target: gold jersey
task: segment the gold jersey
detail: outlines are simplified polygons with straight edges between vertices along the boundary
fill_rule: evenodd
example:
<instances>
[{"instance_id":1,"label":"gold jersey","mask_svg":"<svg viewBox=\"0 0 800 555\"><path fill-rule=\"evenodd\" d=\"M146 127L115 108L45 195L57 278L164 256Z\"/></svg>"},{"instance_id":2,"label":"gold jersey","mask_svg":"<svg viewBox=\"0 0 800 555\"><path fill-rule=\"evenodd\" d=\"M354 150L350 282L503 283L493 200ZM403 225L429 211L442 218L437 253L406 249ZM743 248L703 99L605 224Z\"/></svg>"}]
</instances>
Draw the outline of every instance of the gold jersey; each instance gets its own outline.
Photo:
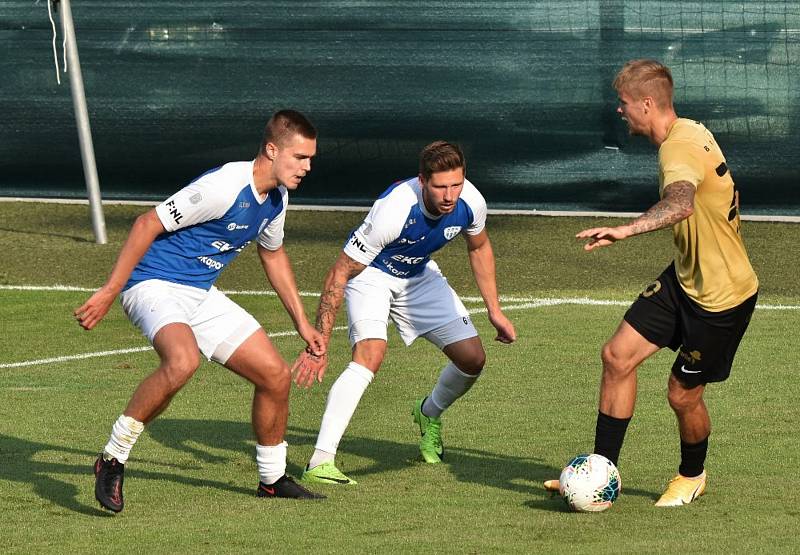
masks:
<instances>
[{"instance_id":1,"label":"gold jersey","mask_svg":"<svg viewBox=\"0 0 800 555\"><path fill-rule=\"evenodd\" d=\"M704 309L717 312L738 306L758 290L758 280L750 262L741 237L739 212L735 186L723 155L712 134L701 123L679 117L671 126L666 139L659 148L659 171L660 193L662 198L666 186L679 181L687 181L695 186L694 214L673 226L674 243L676 248L675 267L679 283L688 296Z\"/></svg>"}]
</instances>

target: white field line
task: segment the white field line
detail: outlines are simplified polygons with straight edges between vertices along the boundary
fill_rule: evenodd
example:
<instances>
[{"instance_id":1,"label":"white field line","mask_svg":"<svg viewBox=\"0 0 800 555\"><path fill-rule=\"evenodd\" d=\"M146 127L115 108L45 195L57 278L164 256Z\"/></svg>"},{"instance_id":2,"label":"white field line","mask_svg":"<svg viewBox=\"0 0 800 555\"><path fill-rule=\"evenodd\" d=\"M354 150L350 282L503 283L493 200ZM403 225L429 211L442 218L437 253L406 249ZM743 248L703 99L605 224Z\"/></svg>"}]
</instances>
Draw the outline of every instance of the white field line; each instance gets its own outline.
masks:
<instances>
[{"instance_id":1,"label":"white field line","mask_svg":"<svg viewBox=\"0 0 800 555\"><path fill-rule=\"evenodd\" d=\"M33 360L11 363L4 363L0 364L0 369L5 368L11 368L40 365L78 360L123 354L142 352L152 350L150 345L141 347L104 351L62 356L44 359ZM290 336L296 334L296 331L292 330L266 334L271 338ZM338 326L333 330L341 330L346 329L346 326Z\"/></svg>"},{"instance_id":2,"label":"white field line","mask_svg":"<svg viewBox=\"0 0 800 555\"><path fill-rule=\"evenodd\" d=\"M519 306L526 308L570 304L590 306L628 306L634 299L617 301L613 300L592 299L587 297L561 298L545 298L526 296L500 295L500 301L504 303L523 303ZM59 285L47 286L0 285L0 290L39 291L60 292L95 292L95 288ZM260 296L277 296L274 291L266 290L220 290L227 295ZM800 310L800 305L780 305L758 304L757 309L774 310ZM482 297L477 296L461 296L461 300L466 303L483 303ZM319 292L299 291L300 297L319 297ZM512 307L504 307L504 309L515 309Z\"/></svg>"},{"instance_id":3,"label":"white field line","mask_svg":"<svg viewBox=\"0 0 800 555\"><path fill-rule=\"evenodd\" d=\"M571 298L545 298L501 296L501 302L507 303L501 308L505 311L522 310L550 306L571 305L590 306L628 306L632 301L600 300L583 297ZM54 363L145 351L150 350L150 346L116 350L95 352L10 363L0 363L0 369L40 365ZM95 289L69 286L18 286L0 285L0 290L60 291L81 292L91 292ZM760 304L756 306L760 310L800 310L800 305L768 305ZM224 291L229 295L267 295L274 296L275 292L267 291ZM283 337L296 334L294 330L268 333L269 337ZM467 310L471 314L485 313L487 310L484 306ZM463 297L462 301L477 303L483 300L479 297ZM303 292L300 296L317 296L319 293ZM344 330L346 326L338 326L333 330Z\"/></svg>"}]
</instances>

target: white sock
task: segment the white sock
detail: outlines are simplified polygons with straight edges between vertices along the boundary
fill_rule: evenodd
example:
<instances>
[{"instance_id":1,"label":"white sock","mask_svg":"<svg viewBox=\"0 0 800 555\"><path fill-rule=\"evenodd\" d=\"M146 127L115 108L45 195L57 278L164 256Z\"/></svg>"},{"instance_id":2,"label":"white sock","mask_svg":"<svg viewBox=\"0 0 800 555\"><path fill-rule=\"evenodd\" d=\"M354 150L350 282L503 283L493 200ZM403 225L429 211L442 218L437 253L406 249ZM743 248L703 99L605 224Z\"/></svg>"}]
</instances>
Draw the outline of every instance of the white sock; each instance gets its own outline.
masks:
<instances>
[{"instance_id":1,"label":"white sock","mask_svg":"<svg viewBox=\"0 0 800 555\"><path fill-rule=\"evenodd\" d=\"M258 444L256 446L256 459L260 481L267 485L273 484L285 474L286 464L287 442L284 441L276 446L265 446Z\"/></svg>"},{"instance_id":2,"label":"white sock","mask_svg":"<svg viewBox=\"0 0 800 555\"><path fill-rule=\"evenodd\" d=\"M450 362L442 369L437 382L431 393L425 400L422 407L422 411L425 416L437 418L456 400L462 396L470 389L477 379L479 375L470 375L463 372Z\"/></svg>"},{"instance_id":3,"label":"white sock","mask_svg":"<svg viewBox=\"0 0 800 555\"><path fill-rule=\"evenodd\" d=\"M335 453L329 453L321 449L315 448L314 452L308 463L308 469L311 469L328 462L333 462L335 459Z\"/></svg>"},{"instance_id":4,"label":"white sock","mask_svg":"<svg viewBox=\"0 0 800 555\"><path fill-rule=\"evenodd\" d=\"M332 461L337 450L339 443L364 392L373 379L374 375L368 368L351 361L332 386L328 394L326 406L316 444L316 451L309 464L309 469L323 462ZM316 454L321 451L320 456Z\"/></svg>"},{"instance_id":5,"label":"white sock","mask_svg":"<svg viewBox=\"0 0 800 555\"><path fill-rule=\"evenodd\" d=\"M144 424L128 416L121 415L113 425L110 438L104 449L104 457L107 459L116 458L120 463L125 464L129 456L131 450L144 428Z\"/></svg>"}]
</instances>

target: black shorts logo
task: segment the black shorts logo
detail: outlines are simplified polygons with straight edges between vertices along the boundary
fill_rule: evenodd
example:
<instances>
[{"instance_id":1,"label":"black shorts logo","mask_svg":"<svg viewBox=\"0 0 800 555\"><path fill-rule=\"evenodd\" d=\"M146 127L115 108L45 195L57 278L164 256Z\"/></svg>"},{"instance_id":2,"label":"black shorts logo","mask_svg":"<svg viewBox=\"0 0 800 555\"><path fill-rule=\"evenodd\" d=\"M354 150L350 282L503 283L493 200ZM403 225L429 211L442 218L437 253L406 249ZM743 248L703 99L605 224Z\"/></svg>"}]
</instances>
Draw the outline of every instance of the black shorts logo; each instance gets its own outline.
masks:
<instances>
[{"instance_id":1,"label":"black shorts logo","mask_svg":"<svg viewBox=\"0 0 800 555\"><path fill-rule=\"evenodd\" d=\"M660 281L656 279L656 281L647 286L641 294L641 296L646 298L651 296L656 293L660 290L662 286Z\"/></svg>"},{"instance_id":2,"label":"black shorts logo","mask_svg":"<svg viewBox=\"0 0 800 555\"><path fill-rule=\"evenodd\" d=\"M702 354L699 350L694 350L687 353L682 349L681 349L678 356L685 360L687 362L691 364L698 362L702 359Z\"/></svg>"}]
</instances>

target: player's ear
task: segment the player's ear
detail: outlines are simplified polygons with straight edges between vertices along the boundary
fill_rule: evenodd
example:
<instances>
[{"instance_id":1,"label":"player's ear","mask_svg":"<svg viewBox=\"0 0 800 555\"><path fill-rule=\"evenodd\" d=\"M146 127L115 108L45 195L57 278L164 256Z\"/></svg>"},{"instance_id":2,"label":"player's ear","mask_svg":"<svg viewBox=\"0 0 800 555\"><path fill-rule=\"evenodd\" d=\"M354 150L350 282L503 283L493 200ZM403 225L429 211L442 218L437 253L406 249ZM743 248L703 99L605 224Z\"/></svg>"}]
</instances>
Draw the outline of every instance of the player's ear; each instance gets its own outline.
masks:
<instances>
[{"instance_id":1,"label":"player's ear","mask_svg":"<svg viewBox=\"0 0 800 555\"><path fill-rule=\"evenodd\" d=\"M424 188L425 184L425 179L424 175L420 173L419 175L418 173L418 178L420 183Z\"/></svg>"},{"instance_id":2,"label":"player's ear","mask_svg":"<svg viewBox=\"0 0 800 555\"><path fill-rule=\"evenodd\" d=\"M274 143L268 142L265 147L265 155L269 160L273 161L277 155L277 147Z\"/></svg>"}]
</instances>

